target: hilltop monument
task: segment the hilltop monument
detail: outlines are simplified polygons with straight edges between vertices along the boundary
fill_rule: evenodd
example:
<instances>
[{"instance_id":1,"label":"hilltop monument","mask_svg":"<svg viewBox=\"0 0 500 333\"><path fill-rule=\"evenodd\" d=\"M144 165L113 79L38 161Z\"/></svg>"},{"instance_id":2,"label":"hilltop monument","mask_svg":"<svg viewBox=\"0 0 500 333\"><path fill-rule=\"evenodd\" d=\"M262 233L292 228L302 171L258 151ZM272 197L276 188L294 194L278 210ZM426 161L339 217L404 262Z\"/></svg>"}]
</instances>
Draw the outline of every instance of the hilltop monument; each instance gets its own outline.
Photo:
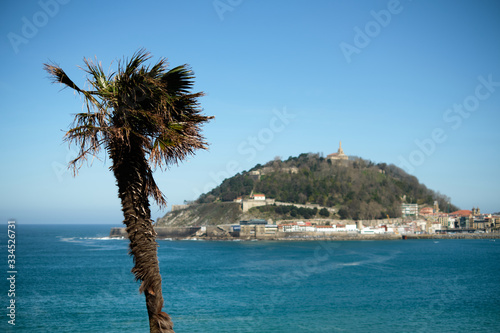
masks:
<instances>
[{"instance_id":1,"label":"hilltop monument","mask_svg":"<svg viewBox=\"0 0 500 333\"><path fill-rule=\"evenodd\" d=\"M339 148L337 152L337 153L328 154L327 159L334 161L335 160L348 160L348 155L345 155L343 150L342 147L341 140L339 143Z\"/></svg>"}]
</instances>

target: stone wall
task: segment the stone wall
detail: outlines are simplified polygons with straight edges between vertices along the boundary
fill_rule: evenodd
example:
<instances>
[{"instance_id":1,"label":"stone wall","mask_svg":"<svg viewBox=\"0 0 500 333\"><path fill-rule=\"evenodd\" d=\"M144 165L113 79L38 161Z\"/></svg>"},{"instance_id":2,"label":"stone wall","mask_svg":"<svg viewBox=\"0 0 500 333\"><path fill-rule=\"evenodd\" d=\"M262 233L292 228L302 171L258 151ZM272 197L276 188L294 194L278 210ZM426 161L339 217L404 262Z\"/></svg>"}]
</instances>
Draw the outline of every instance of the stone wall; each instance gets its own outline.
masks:
<instances>
[{"instance_id":1,"label":"stone wall","mask_svg":"<svg viewBox=\"0 0 500 333\"><path fill-rule=\"evenodd\" d=\"M271 205L275 203L275 200L273 199L268 199L264 200L243 200L242 203L242 211L245 212L254 207L264 206L269 205Z\"/></svg>"},{"instance_id":2,"label":"stone wall","mask_svg":"<svg viewBox=\"0 0 500 333\"><path fill-rule=\"evenodd\" d=\"M202 228L200 227L155 227L155 231L157 232L157 239L168 238L186 238L195 236L197 232ZM113 238L127 237L126 228L112 228L110 233L110 237Z\"/></svg>"},{"instance_id":3,"label":"stone wall","mask_svg":"<svg viewBox=\"0 0 500 333\"><path fill-rule=\"evenodd\" d=\"M275 201L275 199L267 199L262 201L256 200L250 200L246 199L242 201L242 208L243 212L247 212L250 208L256 207L276 204L275 205L279 206L294 206L298 208L307 208L312 209L316 208L319 210L325 208L332 213L336 212L335 208L328 207L324 207L317 204L300 204L281 202Z\"/></svg>"},{"instance_id":4,"label":"stone wall","mask_svg":"<svg viewBox=\"0 0 500 333\"><path fill-rule=\"evenodd\" d=\"M172 205L171 210L171 211L175 211L185 209L189 207L189 205L185 204L181 204L179 205Z\"/></svg>"}]
</instances>

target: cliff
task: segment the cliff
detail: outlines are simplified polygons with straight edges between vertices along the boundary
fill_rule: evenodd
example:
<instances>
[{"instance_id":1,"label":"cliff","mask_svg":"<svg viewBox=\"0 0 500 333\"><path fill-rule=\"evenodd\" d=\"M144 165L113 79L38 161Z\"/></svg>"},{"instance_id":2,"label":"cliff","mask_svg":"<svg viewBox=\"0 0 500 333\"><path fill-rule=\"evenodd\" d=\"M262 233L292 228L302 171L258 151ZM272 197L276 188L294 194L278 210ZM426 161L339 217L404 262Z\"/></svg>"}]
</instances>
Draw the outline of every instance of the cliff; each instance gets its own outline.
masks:
<instances>
[{"instance_id":1,"label":"cliff","mask_svg":"<svg viewBox=\"0 0 500 333\"><path fill-rule=\"evenodd\" d=\"M193 226L207 226L225 224L238 224L240 220L244 219L244 215L240 204L232 202L197 204L191 205L186 208L169 212L163 217L157 220L156 226L182 227Z\"/></svg>"}]
</instances>

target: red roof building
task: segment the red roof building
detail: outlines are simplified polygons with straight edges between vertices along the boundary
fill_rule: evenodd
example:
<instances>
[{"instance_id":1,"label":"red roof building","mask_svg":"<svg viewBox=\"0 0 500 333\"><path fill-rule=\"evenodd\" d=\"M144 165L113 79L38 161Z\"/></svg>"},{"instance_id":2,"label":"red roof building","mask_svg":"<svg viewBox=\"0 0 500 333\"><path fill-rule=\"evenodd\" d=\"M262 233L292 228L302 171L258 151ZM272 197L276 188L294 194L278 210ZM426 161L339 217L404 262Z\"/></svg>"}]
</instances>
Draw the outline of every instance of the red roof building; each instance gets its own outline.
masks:
<instances>
[{"instance_id":1,"label":"red roof building","mask_svg":"<svg viewBox=\"0 0 500 333\"><path fill-rule=\"evenodd\" d=\"M472 212L471 210L461 210L457 211L450 213L451 216L469 216L473 213Z\"/></svg>"},{"instance_id":2,"label":"red roof building","mask_svg":"<svg viewBox=\"0 0 500 333\"><path fill-rule=\"evenodd\" d=\"M266 198L265 194L254 194L253 197L254 200L266 200Z\"/></svg>"},{"instance_id":3,"label":"red roof building","mask_svg":"<svg viewBox=\"0 0 500 333\"><path fill-rule=\"evenodd\" d=\"M430 215L434 213L433 208L429 207L425 207L420 210L420 215Z\"/></svg>"}]
</instances>

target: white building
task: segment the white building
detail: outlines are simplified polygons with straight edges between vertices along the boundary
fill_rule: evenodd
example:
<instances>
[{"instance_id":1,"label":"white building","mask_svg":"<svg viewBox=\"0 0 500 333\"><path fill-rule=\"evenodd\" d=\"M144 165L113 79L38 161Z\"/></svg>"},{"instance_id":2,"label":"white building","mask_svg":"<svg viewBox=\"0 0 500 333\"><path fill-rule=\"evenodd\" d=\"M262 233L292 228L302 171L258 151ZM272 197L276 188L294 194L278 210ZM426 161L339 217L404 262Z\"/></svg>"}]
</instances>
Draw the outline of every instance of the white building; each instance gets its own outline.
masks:
<instances>
[{"instance_id":1,"label":"white building","mask_svg":"<svg viewBox=\"0 0 500 333\"><path fill-rule=\"evenodd\" d=\"M335 232L336 230L336 226L316 226L316 232L328 233Z\"/></svg>"},{"instance_id":2,"label":"white building","mask_svg":"<svg viewBox=\"0 0 500 333\"><path fill-rule=\"evenodd\" d=\"M360 233L363 234L381 234L385 233L385 228L375 228L370 227L366 228L363 228Z\"/></svg>"},{"instance_id":3,"label":"white building","mask_svg":"<svg viewBox=\"0 0 500 333\"><path fill-rule=\"evenodd\" d=\"M433 222L429 228L429 230L428 232L432 234L438 232L436 231L440 231L442 228L440 227L442 227L440 222Z\"/></svg>"},{"instance_id":4,"label":"white building","mask_svg":"<svg viewBox=\"0 0 500 333\"><path fill-rule=\"evenodd\" d=\"M410 216L418 216L418 204L410 204L404 203L401 205L402 213L403 217Z\"/></svg>"},{"instance_id":5,"label":"white building","mask_svg":"<svg viewBox=\"0 0 500 333\"><path fill-rule=\"evenodd\" d=\"M259 201L264 201L266 200L266 196L263 194L254 194L253 197L254 200Z\"/></svg>"},{"instance_id":6,"label":"white building","mask_svg":"<svg viewBox=\"0 0 500 333\"><path fill-rule=\"evenodd\" d=\"M357 227L356 224L347 224L346 227L346 231L349 232L355 232L357 231Z\"/></svg>"}]
</instances>

